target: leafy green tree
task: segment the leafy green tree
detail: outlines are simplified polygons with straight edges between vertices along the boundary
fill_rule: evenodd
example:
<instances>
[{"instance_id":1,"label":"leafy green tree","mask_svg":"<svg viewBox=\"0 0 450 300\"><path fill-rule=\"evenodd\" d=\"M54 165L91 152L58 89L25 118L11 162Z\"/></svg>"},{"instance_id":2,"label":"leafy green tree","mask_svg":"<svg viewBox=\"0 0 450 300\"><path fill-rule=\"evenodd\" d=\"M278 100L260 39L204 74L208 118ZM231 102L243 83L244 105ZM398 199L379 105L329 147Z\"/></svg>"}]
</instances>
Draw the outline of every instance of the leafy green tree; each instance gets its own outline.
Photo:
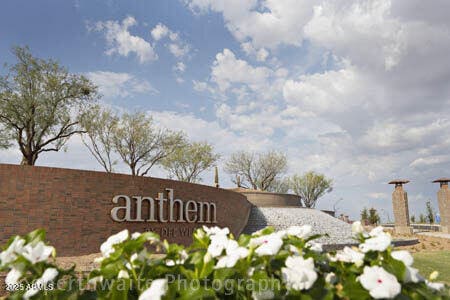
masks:
<instances>
[{"instance_id":1,"label":"leafy green tree","mask_svg":"<svg viewBox=\"0 0 450 300\"><path fill-rule=\"evenodd\" d=\"M426 203L426 221L431 224L433 224L435 219L435 216L434 211L431 205L431 203L432 202L428 201Z\"/></svg>"},{"instance_id":2,"label":"leafy green tree","mask_svg":"<svg viewBox=\"0 0 450 300\"><path fill-rule=\"evenodd\" d=\"M173 132L167 129L159 128L153 124L152 118L143 113L125 113L122 116L116 130L114 132L113 140L115 149L125 164L129 166L132 175L141 176L147 175L152 167L161 162L161 160L172 154L179 147L184 144L185 140L184 135L179 132Z\"/></svg>"},{"instance_id":3,"label":"leafy green tree","mask_svg":"<svg viewBox=\"0 0 450 300\"><path fill-rule=\"evenodd\" d=\"M97 89L95 85L82 75L71 74L56 61L39 59L33 56L28 48L16 47L12 50L17 60L16 64L7 66L8 74L0 77L0 123L3 133L2 146L10 146L12 141L17 144L22 154L22 164L33 165L43 152L60 151L72 135L83 132L79 126L80 118L86 110L85 108L97 98Z\"/></svg>"},{"instance_id":4,"label":"leafy green tree","mask_svg":"<svg viewBox=\"0 0 450 300\"><path fill-rule=\"evenodd\" d=\"M364 207L361 212L361 213L360 217L362 222L364 223L362 224L366 224L367 221L368 223L369 216L368 211L366 207Z\"/></svg>"},{"instance_id":5,"label":"leafy green tree","mask_svg":"<svg viewBox=\"0 0 450 300\"><path fill-rule=\"evenodd\" d=\"M380 222L380 218L378 213L376 209L372 207L372 208L369 209L369 213L368 220L371 225L375 225L379 223Z\"/></svg>"},{"instance_id":6,"label":"leafy green tree","mask_svg":"<svg viewBox=\"0 0 450 300\"><path fill-rule=\"evenodd\" d=\"M81 124L86 133L82 135L82 140L84 144L99 163L104 168L106 172L113 172L113 167L117 164L117 160L112 157L115 151L114 138L119 122L119 117L111 109L95 106L83 116Z\"/></svg>"},{"instance_id":7,"label":"leafy green tree","mask_svg":"<svg viewBox=\"0 0 450 300\"><path fill-rule=\"evenodd\" d=\"M214 153L213 146L206 142L185 142L175 149L175 151L162 160L162 165L169 173L169 178L175 178L178 180L187 182L196 183L201 181L200 174L214 166L220 157L220 155Z\"/></svg>"},{"instance_id":8,"label":"leafy green tree","mask_svg":"<svg viewBox=\"0 0 450 300\"><path fill-rule=\"evenodd\" d=\"M412 215L410 218L411 223L415 223L416 222L416 218L415 215Z\"/></svg>"},{"instance_id":9,"label":"leafy green tree","mask_svg":"<svg viewBox=\"0 0 450 300\"><path fill-rule=\"evenodd\" d=\"M237 183L236 178L240 177L240 185L249 188L266 191L271 190L278 180L280 179L281 175L285 173L287 168L287 159L284 153L274 151L270 151L263 153L258 153L243 151L238 151L240 152L233 153L225 165L225 171L232 175L232 181Z\"/></svg>"},{"instance_id":10,"label":"leafy green tree","mask_svg":"<svg viewBox=\"0 0 450 300\"><path fill-rule=\"evenodd\" d=\"M422 223L426 223L426 218L424 214L422 212L419 216L419 223L424 224Z\"/></svg>"},{"instance_id":11,"label":"leafy green tree","mask_svg":"<svg viewBox=\"0 0 450 300\"><path fill-rule=\"evenodd\" d=\"M290 185L289 178L282 178L274 180L267 190L267 191L271 192L284 194L288 193L290 189Z\"/></svg>"},{"instance_id":12,"label":"leafy green tree","mask_svg":"<svg viewBox=\"0 0 450 300\"><path fill-rule=\"evenodd\" d=\"M332 191L333 181L325 177L325 175L316 173L311 170L303 175L295 175L290 178L290 186L292 190L295 194L300 196L303 202L304 206L310 208L314 208L317 202L317 200L325 194Z\"/></svg>"}]
</instances>

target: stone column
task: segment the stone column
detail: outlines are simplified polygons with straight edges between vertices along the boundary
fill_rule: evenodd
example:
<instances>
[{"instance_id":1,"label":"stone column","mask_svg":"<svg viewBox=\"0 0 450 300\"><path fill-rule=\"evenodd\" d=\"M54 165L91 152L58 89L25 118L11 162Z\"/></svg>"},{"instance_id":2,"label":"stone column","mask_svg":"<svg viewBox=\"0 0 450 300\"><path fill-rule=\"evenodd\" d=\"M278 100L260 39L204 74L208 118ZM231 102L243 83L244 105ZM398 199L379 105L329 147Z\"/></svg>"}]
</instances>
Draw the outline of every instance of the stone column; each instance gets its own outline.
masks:
<instances>
[{"instance_id":1,"label":"stone column","mask_svg":"<svg viewBox=\"0 0 450 300\"><path fill-rule=\"evenodd\" d=\"M441 227L441 231L445 233L450 233L450 191L448 187L448 184L450 180L450 178L441 178L434 181L432 182L436 183L440 183L440 189L437 193L439 210L440 214L441 221L440 222Z\"/></svg>"},{"instance_id":2,"label":"stone column","mask_svg":"<svg viewBox=\"0 0 450 300\"><path fill-rule=\"evenodd\" d=\"M410 182L407 180L394 180L389 182L389 184L395 184L395 188L392 194L393 209L395 222L395 226L394 231L398 234L411 234L414 232L410 226L408 202L407 192L403 188L403 184Z\"/></svg>"}]
</instances>

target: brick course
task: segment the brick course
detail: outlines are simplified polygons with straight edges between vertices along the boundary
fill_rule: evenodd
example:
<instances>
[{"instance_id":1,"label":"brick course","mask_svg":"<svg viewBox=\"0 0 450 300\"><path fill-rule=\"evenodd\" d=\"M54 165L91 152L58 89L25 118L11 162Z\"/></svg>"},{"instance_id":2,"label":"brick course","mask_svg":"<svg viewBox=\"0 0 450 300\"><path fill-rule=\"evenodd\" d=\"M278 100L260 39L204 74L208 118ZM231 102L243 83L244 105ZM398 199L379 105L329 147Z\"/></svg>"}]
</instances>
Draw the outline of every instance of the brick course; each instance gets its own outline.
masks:
<instances>
[{"instance_id":1,"label":"brick course","mask_svg":"<svg viewBox=\"0 0 450 300\"><path fill-rule=\"evenodd\" d=\"M217 225L229 227L234 234L238 235L246 225L251 206L244 195L230 191L208 186L150 177L138 177L121 174L110 174L101 172L18 165L0 164L0 244L2 245L13 235L24 234L37 228L46 228L48 241L56 248L59 256L72 256L99 252L99 246L109 236L126 228L133 232L137 231L141 232L151 229L170 241L188 244L191 240L192 230L204 224L186 223L113 222L110 216L110 210L115 206L111 201L115 195L142 196L156 197L158 192L163 192L167 187L175 190L175 198L181 199L185 202L189 200L208 202L214 202L217 206Z\"/></svg>"}]
</instances>

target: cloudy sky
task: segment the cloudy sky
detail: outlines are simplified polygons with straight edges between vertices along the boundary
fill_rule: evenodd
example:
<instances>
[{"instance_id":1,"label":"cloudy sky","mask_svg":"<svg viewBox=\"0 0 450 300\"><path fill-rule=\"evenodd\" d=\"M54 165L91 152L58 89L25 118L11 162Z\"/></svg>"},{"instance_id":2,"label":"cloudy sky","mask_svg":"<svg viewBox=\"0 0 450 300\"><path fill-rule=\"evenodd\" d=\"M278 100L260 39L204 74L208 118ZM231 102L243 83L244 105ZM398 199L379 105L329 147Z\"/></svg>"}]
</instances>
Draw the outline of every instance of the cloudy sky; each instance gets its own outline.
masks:
<instances>
[{"instance_id":1,"label":"cloudy sky","mask_svg":"<svg viewBox=\"0 0 450 300\"><path fill-rule=\"evenodd\" d=\"M265 151L271 148L285 152L289 159L289 174L313 170L324 173L335 180L335 190L320 201L319 208L330 209L339 198L338 211L356 218L363 206L379 208L383 219L392 218L390 195L393 187L386 184L392 178L407 178L411 213L417 215L424 210L425 202L430 199L435 207L438 186L429 182L439 177L450 176L450 25L448 0L329 0L255 0L83 1L41 1L9 0L1 2L0 17L0 62L15 62L9 48L14 45L29 45L35 56L55 58L72 72L86 75L99 85L105 104L132 111L147 111L159 123L170 128L185 131L192 140L209 140L225 159L235 150ZM41 165L100 170L78 139L73 138L66 152L46 154L37 161ZM16 163L21 160L16 149L0 152L0 162ZM227 174L221 173L222 186L232 186ZM204 182L210 185L212 174L205 174ZM155 170L152 176L166 176L159 170Z\"/></svg>"}]
</instances>

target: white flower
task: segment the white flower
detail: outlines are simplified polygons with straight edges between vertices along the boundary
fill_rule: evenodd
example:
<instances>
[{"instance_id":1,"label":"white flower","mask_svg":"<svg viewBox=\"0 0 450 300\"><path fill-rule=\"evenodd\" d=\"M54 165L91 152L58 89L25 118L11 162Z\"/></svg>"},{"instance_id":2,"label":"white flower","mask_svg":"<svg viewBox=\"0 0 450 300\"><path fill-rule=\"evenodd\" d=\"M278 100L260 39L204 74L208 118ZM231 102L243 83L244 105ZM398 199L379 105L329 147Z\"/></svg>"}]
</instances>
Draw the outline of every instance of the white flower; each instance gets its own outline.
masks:
<instances>
[{"instance_id":1,"label":"white flower","mask_svg":"<svg viewBox=\"0 0 450 300\"><path fill-rule=\"evenodd\" d=\"M168 283L167 279L155 279L151 284L151 286L147 289L139 296L139 300L159 300L166 294L168 287Z\"/></svg>"},{"instance_id":2,"label":"white flower","mask_svg":"<svg viewBox=\"0 0 450 300\"><path fill-rule=\"evenodd\" d=\"M47 268L44 272L40 279L38 279L39 282L44 285L52 281L57 277L58 273L57 269L55 268Z\"/></svg>"},{"instance_id":3,"label":"white flower","mask_svg":"<svg viewBox=\"0 0 450 300\"><path fill-rule=\"evenodd\" d=\"M253 291L252 294L252 299L257 300L267 300L274 299L275 295L273 291L271 290L265 290L261 291L257 291L259 292Z\"/></svg>"},{"instance_id":4,"label":"white flower","mask_svg":"<svg viewBox=\"0 0 450 300\"><path fill-rule=\"evenodd\" d=\"M227 245L229 240L226 235L212 235L211 238L211 242L209 246L208 247L207 252L211 254L212 257L216 257L220 256Z\"/></svg>"},{"instance_id":5,"label":"white flower","mask_svg":"<svg viewBox=\"0 0 450 300\"><path fill-rule=\"evenodd\" d=\"M427 280L425 280L426 285L430 288L437 291L441 290L445 285L442 283L435 282L431 282Z\"/></svg>"},{"instance_id":6,"label":"white flower","mask_svg":"<svg viewBox=\"0 0 450 300\"><path fill-rule=\"evenodd\" d=\"M392 251L391 256L395 259L403 262L406 267L405 282L413 282L415 283L422 282L424 279L419 273L418 269L411 267L413 263L413 258L411 254L408 251L404 250L400 250L396 251Z\"/></svg>"},{"instance_id":7,"label":"white flower","mask_svg":"<svg viewBox=\"0 0 450 300\"><path fill-rule=\"evenodd\" d=\"M412 266L413 262L413 258L411 254L408 251L404 250L399 250L397 251L392 251L391 256L395 259L401 261L406 265L404 266Z\"/></svg>"},{"instance_id":8,"label":"white flower","mask_svg":"<svg viewBox=\"0 0 450 300\"><path fill-rule=\"evenodd\" d=\"M283 244L282 238L278 235L275 233L251 239L250 242L250 246L258 246L260 247L256 248L255 252L258 256L273 255L277 254Z\"/></svg>"},{"instance_id":9,"label":"white flower","mask_svg":"<svg viewBox=\"0 0 450 300\"><path fill-rule=\"evenodd\" d=\"M226 228L221 228L216 226L212 227L203 226L203 230L206 232L207 236L219 235L226 236L229 234L229 229L225 227Z\"/></svg>"},{"instance_id":10,"label":"white flower","mask_svg":"<svg viewBox=\"0 0 450 300\"><path fill-rule=\"evenodd\" d=\"M377 226L377 227L371 230L369 234L369 236L374 237L376 237L380 235L387 234L384 231L383 227L381 226Z\"/></svg>"},{"instance_id":11,"label":"white flower","mask_svg":"<svg viewBox=\"0 0 450 300\"><path fill-rule=\"evenodd\" d=\"M229 240L229 241L226 247L226 256L221 257L218 262L215 268L230 268L234 267L238 260L247 257L249 252L248 249L239 246L237 242L233 240Z\"/></svg>"},{"instance_id":12,"label":"white flower","mask_svg":"<svg viewBox=\"0 0 450 300\"><path fill-rule=\"evenodd\" d=\"M303 290L311 288L318 276L314 269L314 262L311 257L305 260L303 257L297 256L291 256L286 259L286 268L282 268L282 277L286 284L289 289L298 290Z\"/></svg>"},{"instance_id":13,"label":"white flower","mask_svg":"<svg viewBox=\"0 0 450 300\"><path fill-rule=\"evenodd\" d=\"M321 243L313 242L315 241L310 241L306 243L306 247L307 247L313 251L316 252L321 253L323 250L322 245Z\"/></svg>"},{"instance_id":14,"label":"white flower","mask_svg":"<svg viewBox=\"0 0 450 300\"><path fill-rule=\"evenodd\" d=\"M88 284L92 285L96 285L94 284L99 283L103 281L103 276L98 276L94 277L88 280Z\"/></svg>"},{"instance_id":15,"label":"white flower","mask_svg":"<svg viewBox=\"0 0 450 300\"><path fill-rule=\"evenodd\" d=\"M328 272L326 276L325 277L325 282L332 284L336 283L336 281L337 277L336 277L335 273L331 272L329 274Z\"/></svg>"},{"instance_id":16,"label":"white flower","mask_svg":"<svg viewBox=\"0 0 450 300\"><path fill-rule=\"evenodd\" d=\"M376 299L388 298L389 299L396 297L401 291L401 286L394 275L390 274L381 267L375 266L370 267L366 266L364 269L363 273L359 278L361 285L367 290L368 290L371 296Z\"/></svg>"},{"instance_id":17,"label":"white flower","mask_svg":"<svg viewBox=\"0 0 450 300\"><path fill-rule=\"evenodd\" d=\"M293 253L293 254L298 256L299 255L303 255L303 252L300 252L298 248L297 247L293 245L289 245L289 251Z\"/></svg>"},{"instance_id":18,"label":"white flower","mask_svg":"<svg viewBox=\"0 0 450 300\"><path fill-rule=\"evenodd\" d=\"M310 236L312 229L313 228L309 225L305 225L303 226L293 226L289 227L286 231L287 234L290 235L296 236L300 238L306 238Z\"/></svg>"},{"instance_id":19,"label":"white flower","mask_svg":"<svg viewBox=\"0 0 450 300\"><path fill-rule=\"evenodd\" d=\"M131 236L132 239L138 239L141 235L142 234L138 232L134 232Z\"/></svg>"},{"instance_id":20,"label":"white flower","mask_svg":"<svg viewBox=\"0 0 450 300\"><path fill-rule=\"evenodd\" d=\"M380 251L380 252L384 251L390 246L391 242L391 238L389 234L382 232L372 236L372 231L370 234L372 237L366 240L365 240L363 244L359 245L360 250L365 253L371 251ZM373 231L378 228L378 227L372 230Z\"/></svg>"},{"instance_id":21,"label":"white flower","mask_svg":"<svg viewBox=\"0 0 450 300\"><path fill-rule=\"evenodd\" d=\"M129 235L129 233L127 229L124 230L116 234L111 236L102 244L100 248L101 252L104 257L109 257L115 251L113 246L121 243L128 239Z\"/></svg>"},{"instance_id":22,"label":"white flower","mask_svg":"<svg viewBox=\"0 0 450 300\"><path fill-rule=\"evenodd\" d=\"M330 258L333 261L340 261L349 263L353 263L358 267L362 265L363 263L364 258L364 254L354 250L351 248L346 246L342 251L337 252L335 256Z\"/></svg>"},{"instance_id":23,"label":"white flower","mask_svg":"<svg viewBox=\"0 0 450 300\"><path fill-rule=\"evenodd\" d=\"M5 279L5 282L7 286L13 286L18 283L19 280L22 276L22 272L19 270L15 268L12 268L8 273Z\"/></svg>"},{"instance_id":24,"label":"white flower","mask_svg":"<svg viewBox=\"0 0 450 300\"><path fill-rule=\"evenodd\" d=\"M175 260L177 261L172 260L168 260L166 263L167 266L172 266L184 264L185 261L188 257L187 251L183 250L180 252L180 259Z\"/></svg>"},{"instance_id":25,"label":"white flower","mask_svg":"<svg viewBox=\"0 0 450 300\"><path fill-rule=\"evenodd\" d=\"M22 255L29 261L33 264L37 263L38 262L46 261L53 252L54 251L54 247L50 246L46 246L42 241L40 241L34 246L33 247L30 243L24 247Z\"/></svg>"},{"instance_id":26,"label":"white flower","mask_svg":"<svg viewBox=\"0 0 450 300\"><path fill-rule=\"evenodd\" d=\"M44 271L44 272L42 276L38 279L36 281L32 286L32 288L27 290L25 294L23 296L24 299L28 299L34 296L35 295L46 286L46 284L52 281L57 277L58 273L57 269L53 268L49 268Z\"/></svg>"},{"instance_id":27,"label":"white flower","mask_svg":"<svg viewBox=\"0 0 450 300\"><path fill-rule=\"evenodd\" d=\"M405 282L412 282L416 283L424 281L424 278L419 274L419 270L415 268L407 266L406 267Z\"/></svg>"},{"instance_id":28,"label":"white flower","mask_svg":"<svg viewBox=\"0 0 450 300\"><path fill-rule=\"evenodd\" d=\"M0 265L4 266L5 265L12 262L17 258L17 254L19 255L22 253L25 242L26 241L20 238L21 237L16 236L12 243L9 246L6 250L0 253Z\"/></svg>"},{"instance_id":29,"label":"white flower","mask_svg":"<svg viewBox=\"0 0 450 300\"><path fill-rule=\"evenodd\" d=\"M124 270L120 270L118 274L118 279L129 279L129 275L127 271Z\"/></svg>"},{"instance_id":30,"label":"white flower","mask_svg":"<svg viewBox=\"0 0 450 300\"><path fill-rule=\"evenodd\" d=\"M360 233L363 233L364 231L364 227L362 226L360 221L356 221L352 223L352 232L355 236L356 235Z\"/></svg>"}]
</instances>

